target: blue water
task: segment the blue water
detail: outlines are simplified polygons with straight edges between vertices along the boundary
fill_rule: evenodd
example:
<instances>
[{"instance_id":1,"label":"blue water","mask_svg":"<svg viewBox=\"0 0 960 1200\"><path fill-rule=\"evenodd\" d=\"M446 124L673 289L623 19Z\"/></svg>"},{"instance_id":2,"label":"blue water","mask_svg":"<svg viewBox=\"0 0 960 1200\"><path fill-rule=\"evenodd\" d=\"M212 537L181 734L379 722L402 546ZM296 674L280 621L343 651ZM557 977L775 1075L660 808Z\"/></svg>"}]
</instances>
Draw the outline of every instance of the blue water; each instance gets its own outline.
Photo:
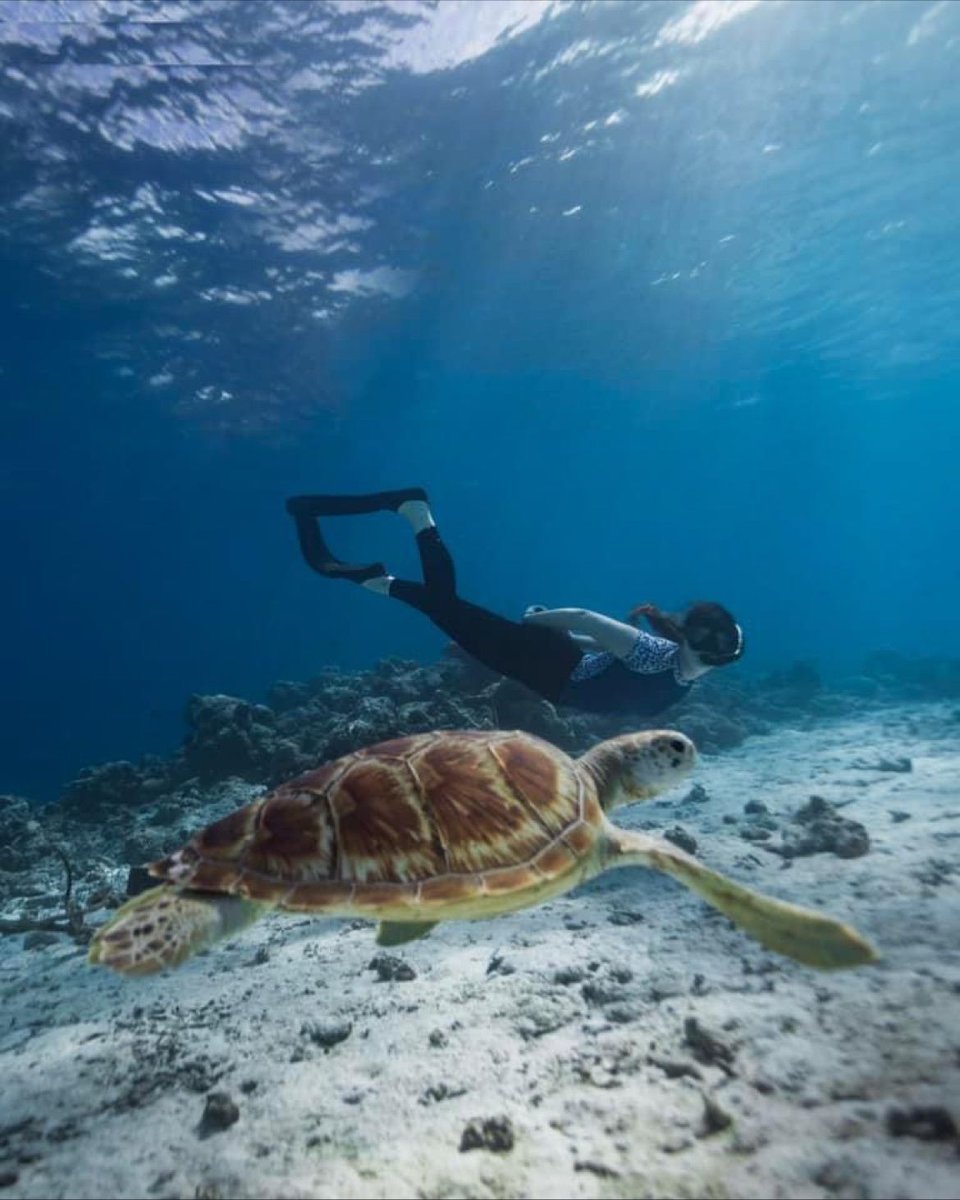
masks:
<instances>
[{"instance_id":1,"label":"blue water","mask_svg":"<svg viewBox=\"0 0 960 1200\"><path fill-rule=\"evenodd\" d=\"M513 614L530 602L583 605L620 615L637 602L719 598L743 621L751 647L742 672L815 657L827 673L847 671L878 646L931 655L960 653L956 541L960 520L957 314L960 310L960 5L940 3L442 3L0 3L0 361L4 583L1 789L49 799L84 764L174 747L187 694L212 690L258 697L275 678L307 678L328 663L360 668L386 655L432 659L445 641L419 614L306 570L282 503L289 493L426 485L469 598ZM416 570L412 538L399 520L377 516L329 528L342 557L385 558L397 575Z\"/></svg>"}]
</instances>

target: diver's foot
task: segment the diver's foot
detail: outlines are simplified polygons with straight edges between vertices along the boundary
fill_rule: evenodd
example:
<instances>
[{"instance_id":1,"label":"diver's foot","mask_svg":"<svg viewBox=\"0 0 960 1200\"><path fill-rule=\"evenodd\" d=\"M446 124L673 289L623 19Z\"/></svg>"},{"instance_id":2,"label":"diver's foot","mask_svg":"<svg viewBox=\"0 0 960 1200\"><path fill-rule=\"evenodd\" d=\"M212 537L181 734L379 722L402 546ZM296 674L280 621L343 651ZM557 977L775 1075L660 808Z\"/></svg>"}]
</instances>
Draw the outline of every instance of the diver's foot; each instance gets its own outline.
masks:
<instances>
[{"instance_id":1,"label":"diver's foot","mask_svg":"<svg viewBox=\"0 0 960 1200\"><path fill-rule=\"evenodd\" d=\"M401 502L396 509L396 512L407 520L415 536L435 528L436 524L430 509L429 502L424 498L410 498Z\"/></svg>"},{"instance_id":2,"label":"diver's foot","mask_svg":"<svg viewBox=\"0 0 960 1200\"><path fill-rule=\"evenodd\" d=\"M426 491L421 488L407 488L390 491L353 495L313 494L290 497L286 501L286 509L291 515L312 517L358 515L381 511L399 512L405 503L428 505Z\"/></svg>"},{"instance_id":3,"label":"diver's foot","mask_svg":"<svg viewBox=\"0 0 960 1200\"><path fill-rule=\"evenodd\" d=\"M395 577L385 573L382 573L378 575L362 581L362 586L380 595L389 596L391 584L394 582Z\"/></svg>"}]
</instances>

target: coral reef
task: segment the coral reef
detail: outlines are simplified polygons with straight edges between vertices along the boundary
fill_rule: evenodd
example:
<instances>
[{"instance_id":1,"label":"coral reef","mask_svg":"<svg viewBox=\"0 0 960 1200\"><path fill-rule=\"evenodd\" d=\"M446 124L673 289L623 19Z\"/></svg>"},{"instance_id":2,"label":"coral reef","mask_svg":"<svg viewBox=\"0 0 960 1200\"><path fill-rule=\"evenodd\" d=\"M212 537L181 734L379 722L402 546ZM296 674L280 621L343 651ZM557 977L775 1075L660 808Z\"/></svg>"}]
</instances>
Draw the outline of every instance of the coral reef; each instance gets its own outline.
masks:
<instances>
[{"instance_id":1,"label":"coral reef","mask_svg":"<svg viewBox=\"0 0 960 1200\"><path fill-rule=\"evenodd\" d=\"M652 720L627 713L601 716L557 708L513 681L501 678L453 646L434 664L387 658L370 670L347 673L329 667L307 681L278 681L268 691L265 704L222 694L190 696L184 711L186 731L181 747L169 757L146 756L137 763L120 760L88 767L66 786L58 804L37 807L22 797L0 795L0 903L18 898L20 906L7 930L83 930L82 916L149 884L141 865L163 855L198 827L252 799L260 790L357 748L404 734L444 728L519 728L540 736L575 754L617 733L667 724L688 733L703 754L717 754L784 724L806 730L823 717L847 715L903 701L905 695L940 700L960 694L960 663L908 659L891 652L874 653L840 688L827 688L814 664L801 661L754 679L713 675L701 681L688 700ZM867 852L870 840L865 828L840 816L827 801L780 820L756 801L739 822L740 836L788 859L828 849L846 858ZM62 866L55 851L65 846L78 868L73 879L73 917L63 915ZM910 771L909 758L880 758L874 763L856 762L855 769L894 773ZM696 784L690 802L708 798ZM676 839L684 845L691 836L679 828Z\"/></svg>"}]
</instances>

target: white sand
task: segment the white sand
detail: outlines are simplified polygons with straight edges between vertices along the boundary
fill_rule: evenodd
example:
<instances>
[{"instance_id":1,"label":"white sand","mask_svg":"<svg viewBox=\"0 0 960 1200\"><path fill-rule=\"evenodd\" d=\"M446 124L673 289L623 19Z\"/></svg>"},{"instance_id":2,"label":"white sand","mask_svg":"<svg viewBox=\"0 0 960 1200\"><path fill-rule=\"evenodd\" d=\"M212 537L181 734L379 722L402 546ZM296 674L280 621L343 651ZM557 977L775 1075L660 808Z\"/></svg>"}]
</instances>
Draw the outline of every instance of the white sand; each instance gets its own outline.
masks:
<instances>
[{"instance_id":1,"label":"white sand","mask_svg":"<svg viewBox=\"0 0 960 1200\"><path fill-rule=\"evenodd\" d=\"M540 909L489 922L446 926L398 952L418 972L414 981L380 981L367 965L377 951L369 925L274 917L170 976L131 983L90 967L70 942L26 952L19 937L0 938L0 1054L0 1197L799 1197L952 1198L960 1194L957 1143L890 1136L884 1119L892 1106L943 1105L960 1121L960 891L955 874L960 833L960 725L949 706L925 705L753 739L739 750L701 763L696 778L710 794L709 803L678 805L687 788L664 801L618 814L627 823L681 824L697 838L703 860L780 896L821 906L859 926L884 952L879 966L833 975L818 974L765 953L673 882L638 870L620 872ZM777 815L796 809L814 791L869 828L873 849L857 860L819 853L783 870L781 859L747 843L722 817L759 798ZM516 1142L508 1152L458 1149L468 1121L498 1117L511 1120ZM230 1128L201 1137L198 1128L208 1090L229 1092L241 1115ZM699 1064L683 1035L690 1016L729 1047L729 1063ZM352 1021L350 1036L327 1051L312 1042L304 1026ZM909 775L856 769L853 763L900 755L914 760ZM729 1128L703 1137L705 1094L733 1119ZM560 968L582 978L556 983Z\"/></svg>"}]
</instances>

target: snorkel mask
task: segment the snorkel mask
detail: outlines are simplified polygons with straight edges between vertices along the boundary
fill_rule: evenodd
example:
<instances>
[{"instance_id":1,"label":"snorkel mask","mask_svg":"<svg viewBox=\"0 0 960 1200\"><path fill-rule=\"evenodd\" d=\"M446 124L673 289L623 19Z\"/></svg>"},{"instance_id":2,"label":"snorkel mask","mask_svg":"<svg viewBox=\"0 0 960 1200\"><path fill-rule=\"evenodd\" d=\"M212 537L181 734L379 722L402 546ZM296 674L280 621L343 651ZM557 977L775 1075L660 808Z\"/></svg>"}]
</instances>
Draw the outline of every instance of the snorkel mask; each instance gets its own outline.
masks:
<instances>
[{"instance_id":1,"label":"snorkel mask","mask_svg":"<svg viewBox=\"0 0 960 1200\"><path fill-rule=\"evenodd\" d=\"M744 640L742 628L734 622L734 629L736 637L735 644L729 649L715 649L699 648L689 634L685 634L685 639L692 652L704 666L717 667L728 665L739 660L744 652ZM704 641L715 645L720 639L715 630L705 631Z\"/></svg>"}]
</instances>

